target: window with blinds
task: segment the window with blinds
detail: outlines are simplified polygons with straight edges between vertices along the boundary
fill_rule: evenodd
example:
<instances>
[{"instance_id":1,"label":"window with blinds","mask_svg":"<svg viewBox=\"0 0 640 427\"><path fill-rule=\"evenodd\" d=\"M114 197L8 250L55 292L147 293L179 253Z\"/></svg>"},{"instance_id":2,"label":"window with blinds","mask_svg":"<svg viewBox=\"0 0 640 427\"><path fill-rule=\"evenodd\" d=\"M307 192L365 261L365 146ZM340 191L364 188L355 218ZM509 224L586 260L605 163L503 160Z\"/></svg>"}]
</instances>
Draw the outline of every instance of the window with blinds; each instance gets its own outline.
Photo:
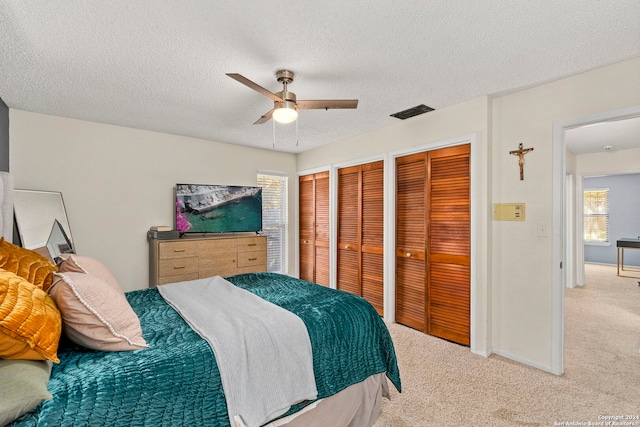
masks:
<instances>
[{"instance_id":1,"label":"window with blinds","mask_svg":"<svg viewBox=\"0 0 640 427\"><path fill-rule=\"evenodd\" d=\"M262 225L262 231L267 237L267 271L278 273L287 274L288 270L288 250L287 246L288 212L288 177L285 175L281 175L273 173L258 173L257 178L257 185L262 187L262 208L263 212Z\"/></svg>"},{"instance_id":2,"label":"window with blinds","mask_svg":"<svg viewBox=\"0 0 640 427\"><path fill-rule=\"evenodd\" d=\"M609 208L608 204L609 198L609 188L603 189L588 189L584 190L584 239L585 243L609 243Z\"/></svg>"}]
</instances>

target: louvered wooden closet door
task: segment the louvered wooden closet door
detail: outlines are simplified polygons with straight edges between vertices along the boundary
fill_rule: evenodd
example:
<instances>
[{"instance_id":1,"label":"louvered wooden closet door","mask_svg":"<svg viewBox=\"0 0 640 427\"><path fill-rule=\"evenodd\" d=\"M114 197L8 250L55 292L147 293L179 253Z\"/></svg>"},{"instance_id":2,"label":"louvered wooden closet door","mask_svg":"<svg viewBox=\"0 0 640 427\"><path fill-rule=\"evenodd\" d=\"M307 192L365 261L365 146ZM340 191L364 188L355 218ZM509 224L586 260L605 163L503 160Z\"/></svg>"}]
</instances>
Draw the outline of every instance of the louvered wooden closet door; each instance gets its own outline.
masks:
<instances>
[{"instance_id":1,"label":"louvered wooden closet door","mask_svg":"<svg viewBox=\"0 0 640 427\"><path fill-rule=\"evenodd\" d=\"M426 266L425 262L426 232L426 152L396 158L396 313L396 321L407 326L426 332Z\"/></svg>"},{"instance_id":2,"label":"louvered wooden closet door","mask_svg":"<svg viewBox=\"0 0 640 427\"><path fill-rule=\"evenodd\" d=\"M299 176L299 270L301 279L317 283L329 287L329 172Z\"/></svg>"},{"instance_id":3,"label":"louvered wooden closet door","mask_svg":"<svg viewBox=\"0 0 640 427\"><path fill-rule=\"evenodd\" d=\"M471 241L470 224L470 145L464 145L429 152L428 173L427 180L428 184L427 257L427 333L466 345L470 345L470 245Z\"/></svg>"},{"instance_id":4,"label":"louvered wooden closet door","mask_svg":"<svg viewBox=\"0 0 640 427\"><path fill-rule=\"evenodd\" d=\"M396 321L400 323L439 337L466 345L470 343L470 145L447 148L396 158Z\"/></svg>"},{"instance_id":5,"label":"louvered wooden closet door","mask_svg":"<svg viewBox=\"0 0 640 427\"><path fill-rule=\"evenodd\" d=\"M371 303L377 311L379 315L383 316L383 282L384 266L383 245L384 223L384 178L383 161L366 164L362 166L362 190L361 261L361 279L362 297Z\"/></svg>"},{"instance_id":6,"label":"louvered wooden closet door","mask_svg":"<svg viewBox=\"0 0 640 427\"><path fill-rule=\"evenodd\" d=\"M337 288L363 297L373 305L379 314L383 316L383 217L384 211L383 200L384 178L382 161L344 168L338 170L338 237Z\"/></svg>"},{"instance_id":7,"label":"louvered wooden closet door","mask_svg":"<svg viewBox=\"0 0 640 427\"><path fill-rule=\"evenodd\" d=\"M314 201L315 187L315 180L313 175L299 176L299 274L300 278L307 281L314 282L315 246L314 240L315 230L315 205Z\"/></svg>"},{"instance_id":8,"label":"louvered wooden closet door","mask_svg":"<svg viewBox=\"0 0 640 427\"><path fill-rule=\"evenodd\" d=\"M360 225L361 209L360 205L361 195L360 166L338 169L338 240L337 263L337 288L361 296L360 277Z\"/></svg>"},{"instance_id":9,"label":"louvered wooden closet door","mask_svg":"<svg viewBox=\"0 0 640 427\"><path fill-rule=\"evenodd\" d=\"M325 286L330 286L329 251L329 172L316 174L315 195L315 257L314 261L315 265L315 283Z\"/></svg>"}]
</instances>

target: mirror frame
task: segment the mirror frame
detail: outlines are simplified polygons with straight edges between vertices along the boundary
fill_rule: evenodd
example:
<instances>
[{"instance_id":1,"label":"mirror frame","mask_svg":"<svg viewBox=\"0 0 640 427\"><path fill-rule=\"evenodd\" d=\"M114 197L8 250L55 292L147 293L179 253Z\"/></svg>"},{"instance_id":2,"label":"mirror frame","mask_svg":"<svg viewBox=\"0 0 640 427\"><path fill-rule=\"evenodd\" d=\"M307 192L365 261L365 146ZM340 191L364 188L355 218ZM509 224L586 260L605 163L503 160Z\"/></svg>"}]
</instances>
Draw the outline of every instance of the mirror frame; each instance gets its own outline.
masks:
<instances>
[{"instance_id":1,"label":"mirror frame","mask_svg":"<svg viewBox=\"0 0 640 427\"><path fill-rule=\"evenodd\" d=\"M73 250L74 245L66 210L61 192L51 191L32 190L14 189L14 216L15 228L17 232L14 236L14 243L26 248L33 250L50 259L54 259L58 254L50 254L47 244L56 219L60 223L70 242Z\"/></svg>"}]
</instances>

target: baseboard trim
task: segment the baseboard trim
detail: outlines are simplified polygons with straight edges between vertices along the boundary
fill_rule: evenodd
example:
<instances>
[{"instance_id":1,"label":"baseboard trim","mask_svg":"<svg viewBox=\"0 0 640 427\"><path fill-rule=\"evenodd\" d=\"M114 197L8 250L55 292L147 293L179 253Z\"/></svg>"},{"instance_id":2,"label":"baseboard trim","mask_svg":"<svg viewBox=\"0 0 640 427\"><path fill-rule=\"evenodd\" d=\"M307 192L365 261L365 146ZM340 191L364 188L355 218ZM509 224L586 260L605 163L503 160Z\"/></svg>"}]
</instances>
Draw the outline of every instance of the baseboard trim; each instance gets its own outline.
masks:
<instances>
[{"instance_id":1,"label":"baseboard trim","mask_svg":"<svg viewBox=\"0 0 640 427\"><path fill-rule=\"evenodd\" d=\"M552 370L551 366L544 365L512 354L508 352L498 349L492 349L492 353L497 355L528 366L556 375Z\"/></svg>"}]
</instances>

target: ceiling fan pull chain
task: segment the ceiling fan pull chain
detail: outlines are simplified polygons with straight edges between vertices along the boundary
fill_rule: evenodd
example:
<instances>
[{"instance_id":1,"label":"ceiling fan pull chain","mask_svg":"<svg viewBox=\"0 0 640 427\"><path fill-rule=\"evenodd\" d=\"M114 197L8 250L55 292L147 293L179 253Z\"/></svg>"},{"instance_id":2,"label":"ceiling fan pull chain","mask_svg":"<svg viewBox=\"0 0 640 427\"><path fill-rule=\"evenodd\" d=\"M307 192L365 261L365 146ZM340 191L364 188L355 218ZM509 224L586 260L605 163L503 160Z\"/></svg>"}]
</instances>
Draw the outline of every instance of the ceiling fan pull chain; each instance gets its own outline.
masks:
<instances>
[{"instance_id":1,"label":"ceiling fan pull chain","mask_svg":"<svg viewBox=\"0 0 640 427\"><path fill-rule=\"evenodd\" d=\"M296 148L299 144L298 133L298 126L299 120L296 120L295 123L295 130L296 144Z\"/></svg>"},{"instance_id":2,"label":"ceiling fan pull chain","mask_svg":"<svg viewBox=\"0 0 640 427\"><path fill-rule=\"evenodd\" d=\"M275 127L276 127L275 123L275 119L273 122L273 148L275 149L276 130Z\"/></svg>"}]
</instances>

